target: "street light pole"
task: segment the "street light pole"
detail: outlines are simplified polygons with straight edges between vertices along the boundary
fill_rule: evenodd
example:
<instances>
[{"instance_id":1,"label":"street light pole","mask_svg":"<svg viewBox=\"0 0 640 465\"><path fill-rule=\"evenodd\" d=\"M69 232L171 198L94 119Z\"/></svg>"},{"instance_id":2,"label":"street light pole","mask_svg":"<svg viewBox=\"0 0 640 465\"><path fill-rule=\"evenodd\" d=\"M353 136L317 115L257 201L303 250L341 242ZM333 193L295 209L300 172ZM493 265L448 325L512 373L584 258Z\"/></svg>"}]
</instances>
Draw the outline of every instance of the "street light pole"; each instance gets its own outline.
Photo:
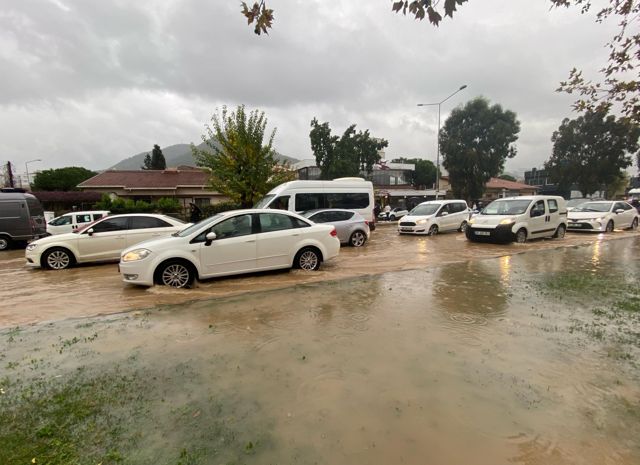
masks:
<instances>
[{"instance_id":1,"label":"street light pole","mask_svg":"<svg viewBox=\"0 0 640 465\"><path fill-rule=\"evenodd\" d=\"M28 168L28 164L34 162L43 161L40 159L33 159L35 160L30 160L26 162L25 163L25 168L27 180L27 184L29 185L29 188L31 188L31 186Z\"/></svg>"},{"instance_id":2,"label":"street light pole","mask_svg":"<svg viewBox=\"0 0 640 465\"><path fill-rule=\"evenodd\" d=\"M456 94L461 91L467 87L467 85L463 85L450 95L441 101L436 103L420 103L416 106L438 106L438 120L437 143L437 149L436 172L436 191L435 195L436 199L438 198L440 182L440 171L439 167L440 151L440 132L441 110L441 105Z\"/></svg>"}]
</instances>

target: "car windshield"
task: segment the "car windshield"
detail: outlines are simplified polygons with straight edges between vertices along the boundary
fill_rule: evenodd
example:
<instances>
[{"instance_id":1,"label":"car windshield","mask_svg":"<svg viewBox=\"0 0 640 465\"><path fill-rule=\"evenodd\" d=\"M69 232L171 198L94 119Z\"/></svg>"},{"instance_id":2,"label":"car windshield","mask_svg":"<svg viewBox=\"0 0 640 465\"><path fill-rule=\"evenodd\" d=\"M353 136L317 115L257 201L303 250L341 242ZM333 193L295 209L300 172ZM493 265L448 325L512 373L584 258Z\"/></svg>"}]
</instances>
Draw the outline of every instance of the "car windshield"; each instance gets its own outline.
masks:
<instances>
[{"instance_id":1,"label":"car windshield","mask_svg":"<svg viewBox=\"0 0 640 465\"><path fill-rule=\"evenodd\" d=\"M212 223L217 220L223 216L222 214L216 214L190 226L178 232L173 234L173 236L182 237L186 237L197 231L206 225Z\"/></svg>"},{"instance_id":2,"label":"car windshield","mask_svg":"<svg viewBox=\"0 0 640 465\"><path fill-rule=\"evenodd\" d=\"M267 208L267 205L272 201L275 196L274 194L269 194L271 195L267 195L255 204L253 208L259 209L260 208Z\"/></svg>"},{"instance_id":3,"label":"car windshield","mask_svg":"<svg viewBox=\"0 0 640 465\"><path fill-rule=\"evenodd\" d=\"M432 215L436 213L439 208L440 208L441 204L429 204L419 205L412 209L409 214L413 216L425 215Z\"/></svg>"},{"instance_id":4,"label":"car windshield","mask_svg":"<svg viewBox=\"0 0 640 465\"><path fill-rule=\"evenodd\" d=\"M524 213L531 202L531 200L520 199L517 200L496 200L491 203L481 211L481 215L518 215Z\"/></svg>"},{"instance_id":5,"label":"car windshield","mask_svg":"<svg viewBox=\"0 0 640 465\"><path fill-rule=\"evenodd\" d=\"M572 210L575 212L607 212L611 209L613 202L586 202Z\"/></svg>"},{"instance_id":6,"label":"car windshield","mask_svg":"<svg viewBox=\"0 0 640 465\"><path fill-rule=\"evenodd\" d=\"M585 199L570 199L566 204L566 206L572 208L572 207L576 207L588 201Z\"/></svg>"}]
</instances>

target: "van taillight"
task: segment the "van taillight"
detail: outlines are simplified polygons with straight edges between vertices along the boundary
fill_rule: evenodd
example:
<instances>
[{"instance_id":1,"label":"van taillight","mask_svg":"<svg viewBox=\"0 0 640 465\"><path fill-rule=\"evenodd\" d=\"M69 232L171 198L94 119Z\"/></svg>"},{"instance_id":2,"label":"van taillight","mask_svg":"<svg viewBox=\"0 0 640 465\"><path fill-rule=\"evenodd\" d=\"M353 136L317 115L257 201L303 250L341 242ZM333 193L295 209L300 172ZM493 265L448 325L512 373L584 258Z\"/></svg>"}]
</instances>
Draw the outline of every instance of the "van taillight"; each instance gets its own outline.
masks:
<instances>
[{"instance_id":1,"label":"van taillight","mask_svg":"<svg viewBox=\"0 0 640 465\"><path fill-rule=\"evenodd\" d=\"M336 237L337 236L337 232L335 227L331 230L330 234L332 237Z\"/></svg>"}]
</instances>

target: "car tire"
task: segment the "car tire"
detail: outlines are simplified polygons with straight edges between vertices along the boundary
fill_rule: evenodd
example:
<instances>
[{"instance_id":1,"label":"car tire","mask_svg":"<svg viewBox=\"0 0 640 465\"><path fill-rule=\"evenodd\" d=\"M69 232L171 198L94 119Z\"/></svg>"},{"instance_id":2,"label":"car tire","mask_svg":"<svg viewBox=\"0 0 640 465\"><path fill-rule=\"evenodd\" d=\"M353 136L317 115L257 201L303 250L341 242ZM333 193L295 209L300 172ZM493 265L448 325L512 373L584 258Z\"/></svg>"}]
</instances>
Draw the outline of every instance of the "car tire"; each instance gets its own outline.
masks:
<instances>
[{"instance_id":1,"label":"car tire","mask_svg":"<svg viewBox=\"0 0 640 465\"><path fill-rule=\"evenodd\" d=\"M300 269L307 271L314 271L319 269L322 259L321 253L318 249L311 247L307 247L300 250L296 255L294 261L294 267Z\"/></svg>"},{"instance_id":2,"label":"car tire","mask_svg":"<svg viewBox=\"0 0 640 465\"><path fill-rule=\"evenodd\" d=\"M195 273L192 265L183 260L170 260L161 264L156 270L155 274L157 283L165 286L177 288L190 288L195 279Z\"/></svg>"},{"instance_id":3,"label":"car tire","mask_svg":"<svg viewBox=\"0 0 640 465\"><path fill-rule=\"evenodd\" d=\"M349 239L349 244L354 247L361 247L365 244L367 239L366 235L363 231L359 230L355 230L351 235Z\"/></svg>"},{"instance_id":4,"label":"car tire","mask_svg":"<svg viewBox=\"0 0 640 465\"><path fill-rule=\"evenodd\" d=\"M459 232L465 232L468 224L467 221L463 221L459 228L458 229Z\"/></svg>"},{"instance_id":5,"label":"car tire","mask_svg":"<svg viewBox=\"0 0 640 465\"><path fill-rule=\"evenodd\" d=\"M523 228L521 228L521 229L517 231L516 235L516 239L515 237L517 243L525 243L527 239L527 231Z\"/></svg>"},{"instance_id":6,"label":"car tire","mask_svg":"<svg viewBox=\"0 0 640 465\"><path fill-rule=\"evenodd\" d=\"M438 234L439 230L438 226L435 224L434 224L429 228L428 233L429 236L434 236Z\"/></svg>"},{"instance_id":7,"label":"car tire","mask_svg":"<svg viewBox=\"0 0 640 465\"><path fill-rule=\"evenodd\" d=\"M610 233L613 232L614 228L614 224L613 220L610 220L607 224L605 230L606 233Z\"/></svg>"},{"instance_id":8,"label":"car tire","mask_svg":"<svg viewBox=\"0 0 640 465\"><path fill-rule=\"evenodd\" d=\"M75 263L75 256L68 250L61 247L55 247L46 251L42 256L41 263L44 268L54 270L60 270L67 269Z\"/></svg>"},{"instance_id":9,"label":"car tire","mask_svg":"<svg viewBox=\"0 0 640 465\"><path fill-rule=\"evenodd\" d=\"M11 239L7 236L0 236L0 251L5 250L7 250L11 245Z\"/></svg>"},{"instance_id":10,"label":"car tire","mask_svg":"<svg viewBox=\"0 0 640 465\"><path fill-rule=\"evenodd\" d=\"M559 225L555 232L553 236L553 238L563 239L565 237L566 229L566 228L563 224Z\"/></svg>"},{"instance_id":11,"label":"car tire","mask_svg":"<svg viewBox=\"0 0 640 465\"><path fill-rule=\"evenodd\" d=\"M636 230L638 227L638 219L636 216L633 221L630 227L631 230Z\"/></svg>"},{"instance_id":12,"label":"car tire","mask_svg":"<svg viewBox=\"0 0 640 465\"><path fill-rule=\"evenodd\" d=\"M390 220L388 221L395 221L396 219L395 215L390 215L388 219Z\"/></svg>"}]
</instances>

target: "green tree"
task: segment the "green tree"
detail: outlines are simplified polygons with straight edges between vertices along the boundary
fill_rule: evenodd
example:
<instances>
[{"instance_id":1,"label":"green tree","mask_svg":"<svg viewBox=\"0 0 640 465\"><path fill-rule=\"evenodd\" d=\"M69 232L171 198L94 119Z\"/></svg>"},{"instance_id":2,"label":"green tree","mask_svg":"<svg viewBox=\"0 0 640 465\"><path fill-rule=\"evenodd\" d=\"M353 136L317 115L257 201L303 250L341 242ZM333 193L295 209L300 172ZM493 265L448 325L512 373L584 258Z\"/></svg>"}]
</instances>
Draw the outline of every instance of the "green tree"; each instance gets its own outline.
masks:
<instances>
[{"instance_id":1,"label":"green tree","mask_svg":"<svg viewBox=\"0 0 640 465\"><path fill-rule=\"evenodd\" d=\"M592 0L548 0L552 7L576 7L582 15L594 12L596 23L602 23L611 18L618 24L618 30L606 45L609 50L609 57L606 65L599 71L602 77L602 82L585 79L580 71L575 68L571 70L568 80L561 82L558 91L576 93L581 96L574 104L574 109L591 111L608 109L614 104L621 103L623 115L640 125L640 81L636 70L640 64L640 30L637 26L640 15L640 2L636 0L610 0L606 2L596 2ZM426 18L432 24L438 27L444 16L452 18L457 9L469 0L392 0L392 12L411 16L418 21ZM267 33L272 26L274 17L272 9L267 8L265 0L261 0L250 7L243 1L241 13L247 18L249 24L256 23L254 31L256 34Z\"/></svg>"},{"instance_id":2,"label":"green tree","mask_svg":"<svg viewBox=\"0 0 640 465\"><path fill-rule=\"evenodd\" d=\"M464 106L454 109L439 134L443 165L448 171L454 196L469 201L482 197L484 187L488 180L502 172L506 159L516 156L515 144L521 126L514 112L502 109L501 105L490 106L488 100L481 98L476 98Z\"/></svg>"},{"instance_id":3,"label":"green tree","mask_svg":"<svg viewBox=\"0 0 640 465\"><path fill-rule=\"evenodd\" d=\"M351 176L360 176L362 172L370 176L374 164L380 161L379 151L388 146L388 141L371 137L368 130L356 132L354 124L348 127L341 137L331 135L331 130L328 122L320 123L315 117L311 122L310 141L312 150L316 159L317 166L321 168L321 179L330 179Z\"/></svg>"},{"instance_id":4,"label":"green tree","mask_svg":"<svg viewBox=\"0 0 640 465\"><path fill-rule=\"evenodd\" d=\"M32 185L32 190L37 191L67 191L78 190L77 185L86 180L98 174L82 167L66 167L64 168L44 170L35 174Z\"/></svg>"},{"instance_id":5,"label":"green tree","mask_svg":"<svg viewBox=\"0 0 640 465\"><path fill-rule=\"evenodd\" d=\"M553 149L551 158L544 164L549 173L552 181L563 187L568 187L575 183L585 198L608 185L616 185L624 169L632 164L631 154L635 154L639 149L638 140L640 136L640 128L625 118L617 119L611 115L607 115L605 110L595 112L587 111L584 115L572 120L564 119L559 128L552 135Z\"/></svg>"},{"instance_id":6,"label":"green tree","mask_svg":"<svg viewBox=\"0 0 640 465\"><path fill-rule=\"evenodd\" d=\"M429 160L426 160L418 158L408 158L402 157L391 161L394 163L403 163L414 164L414 170L410 175L410 184L417 189L428 188L432 187L434 185L436 178L436 167L434 163Z\"/></svg>"},{"instance_id":7,"label":"green tree","mask_svg":"<svg viewBox=\"0 0 640 465\"><path fill-rule=\"evenodd\" d=\"M159 145L155 144L151 153L147 153L144 160L144 164L141 168L144 170L166 170L166 161L161 149Z\"/></svg>"},{"instance_id":8,"label":"green tree","mask_svg":"<svg viewBox=\"0 0 640 465\"><path fill-rule=\"evenodd\" d=\"M247 114L243 104L234 111L229 112L226 106L222 107L221 114L215 113L212 117L210 126L206 125L206 134L202 136L208 150L202 150L191 144L193 156L199 166L208 167L211 171L210 184L213 189L228 197L243 208L249 208L275 186L295 178L295 174L286 163L280 164L275 157L273 146L276 130L272 131L265 144L265 129L268 121L264 113L255 110Z\"/></svg>"}]
</instances>

